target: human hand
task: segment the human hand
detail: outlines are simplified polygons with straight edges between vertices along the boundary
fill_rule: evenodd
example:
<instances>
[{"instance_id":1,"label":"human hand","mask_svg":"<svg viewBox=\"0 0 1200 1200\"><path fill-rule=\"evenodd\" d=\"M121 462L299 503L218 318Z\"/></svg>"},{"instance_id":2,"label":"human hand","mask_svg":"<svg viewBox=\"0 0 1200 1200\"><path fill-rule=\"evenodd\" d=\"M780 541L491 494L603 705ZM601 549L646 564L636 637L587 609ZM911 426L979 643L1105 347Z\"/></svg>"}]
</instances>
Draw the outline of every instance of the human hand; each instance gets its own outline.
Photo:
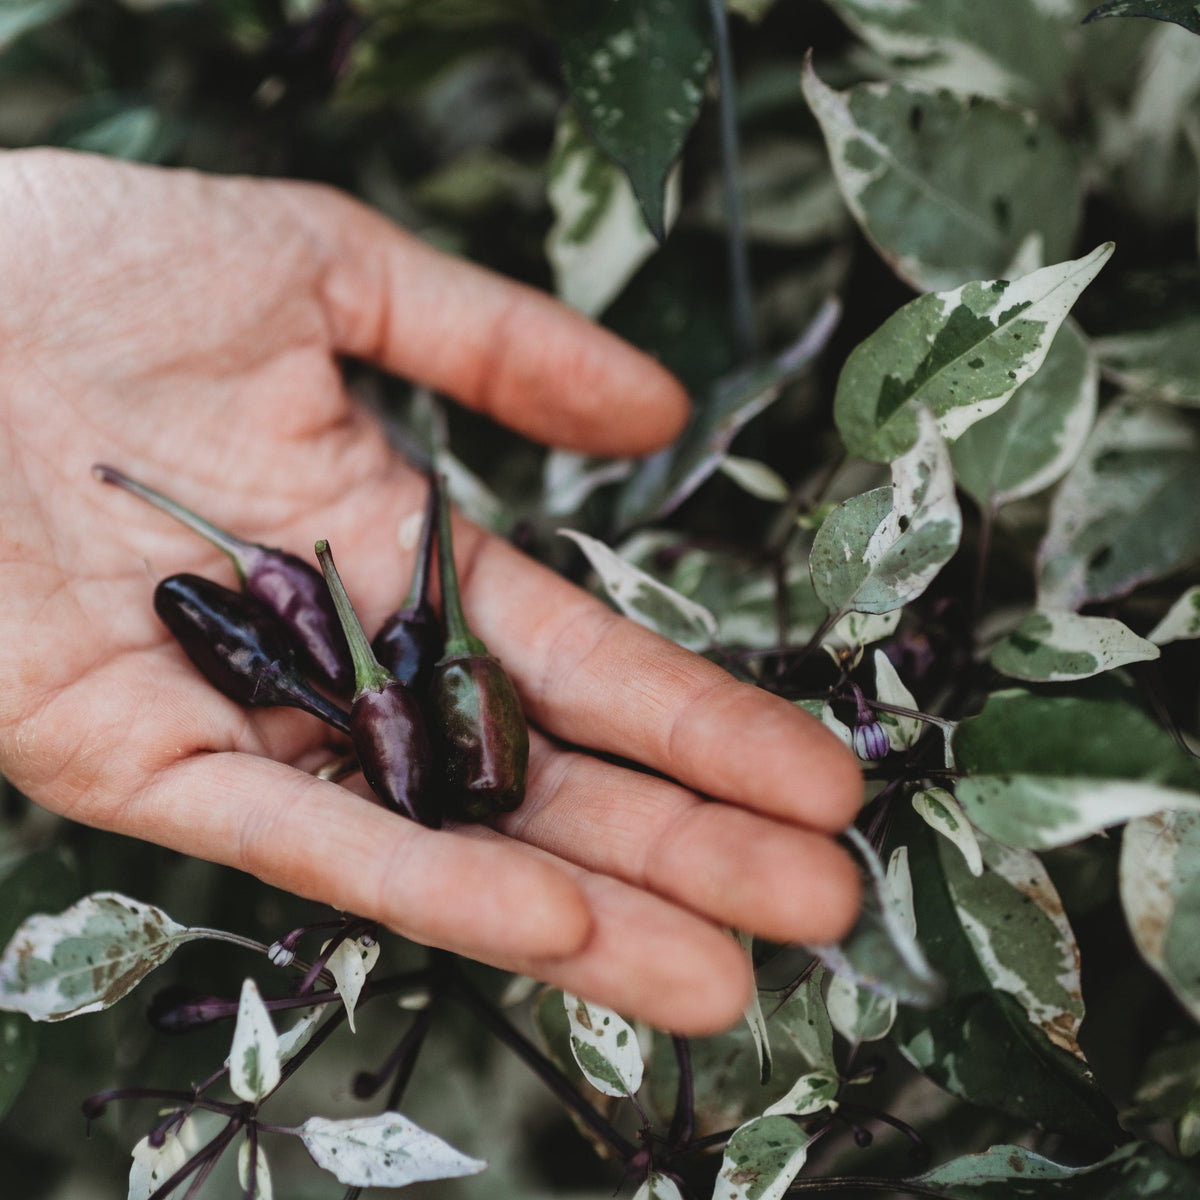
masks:
<instances>
[{"instance_id":1,"label":"human hand","mask_svg":"<svg viewBox=\"0 0 1200 1200\"><path fill-rule=\"evenodd\" d=\"M245 537L301 552L327 536L367 629L375 628L403 595L411 560L396 530L423 502L424 482L392 453L375 421L345 392L335 356L355 355L441 390L537 439L599 453L641 454L677 434L687 405L678 384L650 360L538 293L437 254L346 197L311 185L203 177L41 150L0 158L0 269L11 301L0 314L0 770L35 801L72 818L243 869L276 886L382 922L405 936L540 978L682 1034L712 1032L734 1021L750 996L752 975L726 924L777 940L829 941L847 931L857 909L857 868L830 836L853 818L862 782L851 755L811 717L637 626L512 548L464 522L455 530L467 619L513 676L534 729L526 803L497 824L432 831L387 811L363 795L307 773L329 757L327 728L296 710L243 710L200 679L150 608L154 582L182 570L234 581L223 556L141 502L92 480L91 463L109 461ZM606 763L588 749L643 763L678 783Z\"/></svg>"}]
</instances>

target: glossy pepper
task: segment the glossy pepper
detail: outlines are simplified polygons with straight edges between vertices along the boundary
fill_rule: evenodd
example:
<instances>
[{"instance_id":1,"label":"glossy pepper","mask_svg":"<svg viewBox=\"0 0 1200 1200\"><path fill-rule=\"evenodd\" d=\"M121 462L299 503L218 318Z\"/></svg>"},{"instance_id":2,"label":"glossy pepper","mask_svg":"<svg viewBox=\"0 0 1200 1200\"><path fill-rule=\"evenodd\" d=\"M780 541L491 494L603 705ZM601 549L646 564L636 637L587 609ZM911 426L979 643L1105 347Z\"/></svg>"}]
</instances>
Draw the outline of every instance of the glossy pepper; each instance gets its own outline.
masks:
<instances>
[{"instance_id":1,"label":"glossy pepper","mask_svg":"<svg viewBox=\"0 0 1200 1200\"><path fill-rule=\"evenodd\" d=\"M349 693L353 678L353 666L338 618L320 573L296 555L240 539L194 513L164 495L109 466L97 463L91 470L99 480L123 488L183 523L230 557L244 590L268 606L292 635L302 663L318 682L339 694Z\"/></svg>"},{"instance_id":2,"label":"glossy pepper","mask_svg":"<svg viewBox=\"0 0 1200 1200\"><path fill-rule=\"evenodd\" d=\"M528 729L514 685L497 658L489 654L484 643L470 632L463 613L453 553L449 508L442 483L440 499L439 559L446 634L445 656L435 666L429 692L430 721L444 784L447 814L474 821L518 808L524 797L529 748Z\"/></svg>"},{"instance_id":3,"label":"glossy pepper","mask_svg":"<svg viewBox=\"0 0 1200 1200\"><path fill-rule=\"evenodd\" d=\"M351 732L348 715L313 689L299 672L293 647L271 610L254 597L231 590L207 578L185 573L163 578L154 591L155 611L205 678L228 697L246 706L291 706L310 712L346 734Z\"/></svg>"},{"instance_id":4,"label":"glossy pepper","mask_svg":"<svg viewBox=\"0 0 1200 1200\"><path fill-rule=\"evenodd\" d=\"M442 817L433 792L433 757L425 720L415 693L378 662L343 587L326 540L317 541L315 549L350 648L355 674L355 692L350 715L350 733L363 775L375 794L390 808L434 829L441 826Z\"/></svg>"},{"instance_id":5,"label":"glossy pepper","mask_svg":"<svg viewBox=\"0 0 1200 1200\"><path fill-rule=\"evenodd\" d=\"M402 682L408 684L420 696L425 695L435 665L444 652L443 634L436 609L429 596L429 586L432 573L434 543L437 529L439 488L436 478L430 477L429 487L419 548L408 591L399 609L383 623L372 642L372 648L378 661Z\"/></svg>"}]
</instances>

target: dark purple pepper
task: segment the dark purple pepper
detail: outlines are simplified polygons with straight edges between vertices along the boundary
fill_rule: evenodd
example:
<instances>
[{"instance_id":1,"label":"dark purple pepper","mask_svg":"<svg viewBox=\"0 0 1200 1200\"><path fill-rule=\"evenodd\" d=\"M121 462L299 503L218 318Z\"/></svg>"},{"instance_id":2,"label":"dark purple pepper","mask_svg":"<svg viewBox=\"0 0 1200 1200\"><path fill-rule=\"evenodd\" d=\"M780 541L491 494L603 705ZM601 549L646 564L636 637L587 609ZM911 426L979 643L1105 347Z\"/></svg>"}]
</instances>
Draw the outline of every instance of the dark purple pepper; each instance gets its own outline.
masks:
<instances>
[{"instance_id":1,"label":"dark purple pepper","mask_svg":"<svg viewBox=\"0 0 1200 1200\"><path fill-rule=\"evenodd\" d=\"M268 606L293 635L303 665L324 685L338 694L349 693L353 678L353 666L337 616L320 573L298 556L284 551L245 541L214 525L164 495L106 465L97 463L92 469L97 479L123 488L183 523L230 557L244 590Z\"/></svg>"},{"instance_id":2,"label":"dark purple pepper","mask_svg":"<svg viewBox=\"0 0 1200 1200\"><path fill-rule=\"evenodd\" d=\"M878 761L887 756L891 749L888 735L884 727L868 704L860 688L854 683L850 684L856 698L856 719L852 734L852 748L857 757L865 761Z\"/></svg>"},{"instance_id":3,"label":"dark purple pepper","mask_svg":"<svg viewBox=\"0 0 1200 1200\"><path fill-rule=\"evenodd\" d=\"M445 789L447 813L463 819L479 820L518 808L524 798L529 748L528 729L514 685L500 663L469 630L462 609L453 552L449 510L442 487L440 502L439 559L447 637L445 655L436 665L428 694L431 722Z\"/></svg>"},{"instance_id":4,"label":"dark purple pepper","mask_svg":"<svg viewBox=\"0 0 1200 1200\"><path fill-rule=\"evenodd\" d=\"M420 697L426 693L434 666L443 654L444 642L440 621L429 595L434 542L437 528L439 487L435 478L431 477L420 543L408 591L399 609L385 621L372 642L372 648L378 661L402 682L408 684Z\"/></svg>"},{"instance_id":5,"label":"dark purple pepper","mask_svg":"<svg viewBox=\"0 0 1200 1200\"><path fill-rule=\"evenodd\" d=\"M213 581L191 574L177 574L160 581L154 592L155 611L205 678L228 697L246 706L291 706L307 711L347 734L351 731L347 714L315 691L301 675L290 640L278 625L276 615L255 597L230 590Z\"/></svg>"},{"instance_id":6,"label":"dark purple pepper","mask_svg":"<svg viewBox=\"0 0 1200 1200\"><path fill-rule=\"evenodd\" d=\"M350 712L350 732L363 774L375 794L390 808L432 828L439 828L443 819L433 796L433 757L424 717L415 693L382 666L375 657L343 587L326 540L317 541L315 549L350 648L355 674L355 693Z\"/></svg>"}]
</instances>

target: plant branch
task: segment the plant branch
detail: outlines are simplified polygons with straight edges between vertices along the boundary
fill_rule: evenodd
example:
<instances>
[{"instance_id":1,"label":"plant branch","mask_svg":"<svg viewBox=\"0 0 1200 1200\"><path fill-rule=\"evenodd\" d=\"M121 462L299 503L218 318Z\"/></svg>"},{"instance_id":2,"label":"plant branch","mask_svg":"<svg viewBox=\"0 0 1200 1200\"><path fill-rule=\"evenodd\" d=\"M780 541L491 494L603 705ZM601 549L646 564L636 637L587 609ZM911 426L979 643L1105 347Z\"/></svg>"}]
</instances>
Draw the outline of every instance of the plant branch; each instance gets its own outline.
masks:
<instances>
[{"instance_id":1,"label":"plant branch","mask_svg":"<svg viewBox=\"0 0 1200 1200\"><path fill-rule=\"evenodd\" d=\"M679 1071L679 1079L674 1112L668 1134L668 1142L672 1147L690 1141L694 1132L694 1083L689 1040L675 1035L672 1040Z\"/></svg>"}]
</instances>

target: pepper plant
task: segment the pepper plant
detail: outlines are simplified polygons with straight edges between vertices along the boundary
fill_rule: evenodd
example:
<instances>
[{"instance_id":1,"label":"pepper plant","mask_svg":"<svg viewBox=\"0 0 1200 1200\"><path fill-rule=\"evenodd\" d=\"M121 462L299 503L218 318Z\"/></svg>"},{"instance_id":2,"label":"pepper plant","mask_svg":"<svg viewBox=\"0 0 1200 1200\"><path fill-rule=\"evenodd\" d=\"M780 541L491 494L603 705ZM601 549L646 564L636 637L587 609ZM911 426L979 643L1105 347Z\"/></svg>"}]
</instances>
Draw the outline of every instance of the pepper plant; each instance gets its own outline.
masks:
<instances>
[{"instance_id":1,"label":"pepper plant","mask_svg":"<svg viewBox=\"0 0 1200 1200\"><path fill-rule=\"evenodd\" d=\"M0 132L10 145L50 143L172 164L320 177L350 189L441 243L538 284L662 358L692 389L694 414L677 444L640 463L544 452L455 412L433 450L459 506L657 631L817 715L862 759L869 796L850 838L868 886L860 924L840 946L748 945L761 991L741 1029L692 1042L628 1024L619 1014L404 943L349 916L325 914L199 863L195 919L172 919L178 864L96 833L51 826L9 795L0 840L0 1152L15 1163L22 1195L48 1196L85 1170L102 1195L204 1196L353 1195L408 1184L422 1197L632 1195L638 1200L769 1200L805 1193L942 1197L1195 1197L1200 1187L1200 781L1196 675L1200 656L1200 272L1197 268L1200 30L1194 4L1168 0L894 3L881 0L609 0L605 3L234 0L166 6L16 0L0 20L0 90L14 105ZM415 458L431 453L429 397L351 367ZM155 969L150 1023L185 1040L145 1035L135 986ZM63 1111L84 1096L93 1142ZM513 1084L514 1063L538 1082L537 1097Z\"/></svg>"}]
</instances>

